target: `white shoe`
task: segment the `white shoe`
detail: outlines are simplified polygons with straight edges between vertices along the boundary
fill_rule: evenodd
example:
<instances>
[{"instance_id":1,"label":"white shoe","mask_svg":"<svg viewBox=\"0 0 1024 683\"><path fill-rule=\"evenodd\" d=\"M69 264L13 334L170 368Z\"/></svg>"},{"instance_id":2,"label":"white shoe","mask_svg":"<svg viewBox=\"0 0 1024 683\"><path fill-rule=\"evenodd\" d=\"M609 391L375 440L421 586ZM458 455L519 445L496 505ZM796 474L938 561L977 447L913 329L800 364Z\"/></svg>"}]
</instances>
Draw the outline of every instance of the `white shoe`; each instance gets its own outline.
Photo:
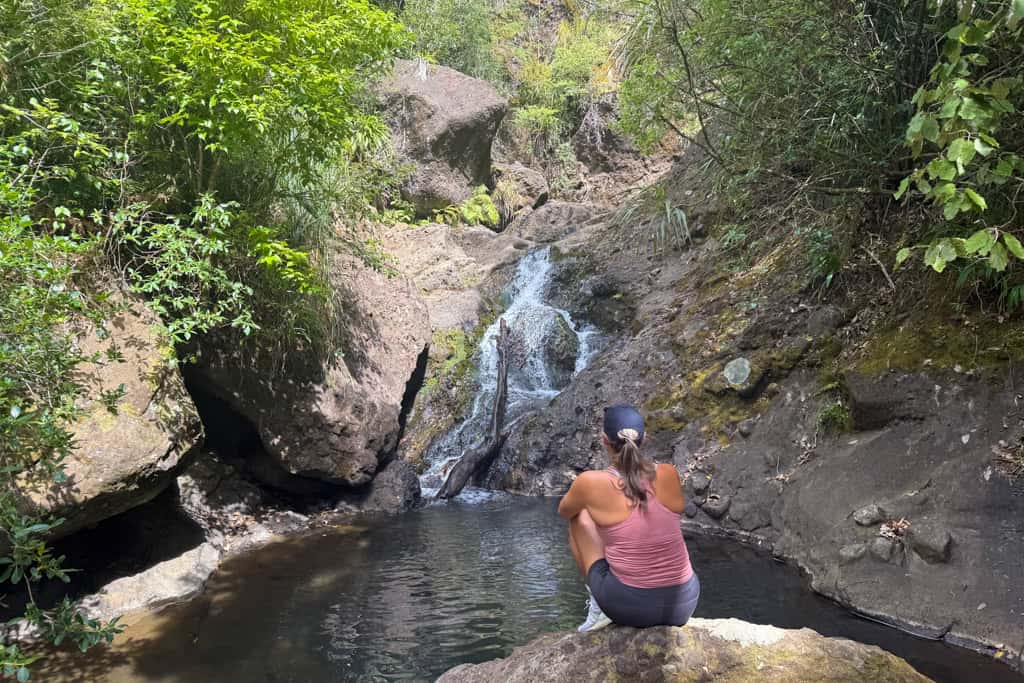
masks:
<instances>
[{"instance_id":1,"label":"white shoe","mask_svg":"<svg viewBox=\"0 0 1024 683\"><path fill-rule=\"evenodd\" d=\"M605 627L612 623L611 619L605 615L590 591L588 586L588 599L587 603L588 611L586 619L576 630L582 632L596 631Z\"/></svg>"}]
</instances>

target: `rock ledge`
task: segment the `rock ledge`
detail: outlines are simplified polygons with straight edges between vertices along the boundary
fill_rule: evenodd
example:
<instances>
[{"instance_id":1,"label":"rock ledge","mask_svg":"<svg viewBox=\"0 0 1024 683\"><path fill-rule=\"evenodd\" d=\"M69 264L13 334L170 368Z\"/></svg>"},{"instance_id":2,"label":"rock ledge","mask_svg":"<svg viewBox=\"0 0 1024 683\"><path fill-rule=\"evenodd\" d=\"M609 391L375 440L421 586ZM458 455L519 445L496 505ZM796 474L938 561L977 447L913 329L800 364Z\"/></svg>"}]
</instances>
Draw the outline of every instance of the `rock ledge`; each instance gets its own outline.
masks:
<instances>
[{"instance_id":1,"label":"rock ledge","mask_svg":"<svg viewBox=\"0 0 1024 683\"><path fill-rule=\"evenodd\" d=\"M903 660L879 648L844 639L824 637L809 629L791 630L751 624L735 619L692 619L687 626L644 629L613 627L589 634L559 633L544 635L502 659L475 665L459 665L439 677L438 683L594 681L714 681L724 683L747 681L916 682L930 681Z\"/></svg>"}]
</instances>

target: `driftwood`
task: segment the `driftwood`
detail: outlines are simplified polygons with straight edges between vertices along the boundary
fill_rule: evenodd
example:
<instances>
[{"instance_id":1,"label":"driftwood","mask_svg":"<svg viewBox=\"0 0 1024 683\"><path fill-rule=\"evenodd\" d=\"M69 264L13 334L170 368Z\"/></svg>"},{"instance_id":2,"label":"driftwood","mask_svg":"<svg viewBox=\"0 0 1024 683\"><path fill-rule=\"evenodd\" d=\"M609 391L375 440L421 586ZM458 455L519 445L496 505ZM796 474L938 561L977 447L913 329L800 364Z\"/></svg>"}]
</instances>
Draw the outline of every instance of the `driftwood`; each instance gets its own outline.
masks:
<instances>
[{"instance_id":1,"label":"driftwood","mask_svg":"<svg viewBox=\"0 0 1024 683\"><path fill-rule=\"evenodd\" d=\"M507 404L508 369L510 358L510 336L505 320L501 319L499 325L499 333L496 340L498 358L497 363L497 378L494 408L488 432L488 437L484 444L464 454L457 464L451 469L445 482L437 494L436 498L449 499L457 496L472 478L485 472L500 451L509 435L508 431L503 431Z\"/></svg>"}]
</instances>

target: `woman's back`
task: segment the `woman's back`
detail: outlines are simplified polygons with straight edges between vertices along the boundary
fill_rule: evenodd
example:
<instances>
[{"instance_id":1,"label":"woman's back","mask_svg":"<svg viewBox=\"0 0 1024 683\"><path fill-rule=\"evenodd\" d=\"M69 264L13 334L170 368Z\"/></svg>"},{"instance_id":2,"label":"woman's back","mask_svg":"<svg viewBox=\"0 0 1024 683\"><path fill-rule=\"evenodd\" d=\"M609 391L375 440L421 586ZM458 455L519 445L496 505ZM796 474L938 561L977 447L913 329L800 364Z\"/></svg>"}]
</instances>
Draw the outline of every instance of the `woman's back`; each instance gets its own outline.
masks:
<instances>
[{"instance_id":1,"label":"woman's back","mask_svg":"<svg viewBox=\"0 0 1024 683\"><path fill-rule=\"evenodd\" d=\"M651 485L647 484L647 497L645 505L633 504L624 519L606 526L596 519L598 530L605 544L605 555L612 572L624 585L640 588L655 588L686 583L693 574L686 546L680 527L680 514L670 509L659 498ZM613 469L602 471L616 487L618 495L628 501L618 486L619 473Z\"/></svg>"}]
</instances>

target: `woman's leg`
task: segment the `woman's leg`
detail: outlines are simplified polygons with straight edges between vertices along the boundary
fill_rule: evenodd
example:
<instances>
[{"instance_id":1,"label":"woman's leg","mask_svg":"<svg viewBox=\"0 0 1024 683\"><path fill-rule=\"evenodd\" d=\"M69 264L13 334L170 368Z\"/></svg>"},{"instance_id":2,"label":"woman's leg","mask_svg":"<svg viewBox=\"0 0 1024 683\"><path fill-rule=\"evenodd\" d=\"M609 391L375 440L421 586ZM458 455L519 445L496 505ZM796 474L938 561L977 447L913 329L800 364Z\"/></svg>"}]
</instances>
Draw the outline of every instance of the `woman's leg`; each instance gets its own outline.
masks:
<instances>
[{"instance_id":1,"label":"woman's leg","mask_svg":"<svg viewBox=\"0 0 1024 683\"><path fill-rule=\"evenodd\" d=\"M588 571L592 564L605 556L604 544L599 534L595 523L587 511L583 510L569 522L569 542L570 548L582 577L586 581Z\"/></svg>"}]
</instances>

